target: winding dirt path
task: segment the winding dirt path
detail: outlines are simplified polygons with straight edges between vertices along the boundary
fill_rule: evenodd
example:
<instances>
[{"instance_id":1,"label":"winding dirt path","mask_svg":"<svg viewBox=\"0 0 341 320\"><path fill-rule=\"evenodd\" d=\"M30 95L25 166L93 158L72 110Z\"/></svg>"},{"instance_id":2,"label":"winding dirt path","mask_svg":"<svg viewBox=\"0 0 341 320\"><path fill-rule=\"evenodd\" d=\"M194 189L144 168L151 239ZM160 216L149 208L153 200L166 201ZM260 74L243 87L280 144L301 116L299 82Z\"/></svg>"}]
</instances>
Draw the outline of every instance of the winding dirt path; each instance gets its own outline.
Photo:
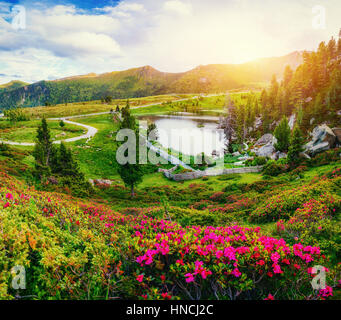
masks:
<instances>
[{"instance_id":1,"label":"winding dirt path","mask_svg":"<svg viewBox=\"0 0 341 320\"><path fill-rule=\"evenodd\" d=\"M90 139L95 136L98 131L99 130L91 126L67 120L69 118L50 118L46 120L49 121L53 121L62 120L66 123L82 127L86 129L87 129L87 133L80 136L75 137L62 140L53 141L53 144L61 144L61 142L72 142L84 139ZM35 144L36 143L30 142L22 142L4 141L0 140L0 143L11 145L22 146L34 146Z\"/></svg>"}]
</instances>

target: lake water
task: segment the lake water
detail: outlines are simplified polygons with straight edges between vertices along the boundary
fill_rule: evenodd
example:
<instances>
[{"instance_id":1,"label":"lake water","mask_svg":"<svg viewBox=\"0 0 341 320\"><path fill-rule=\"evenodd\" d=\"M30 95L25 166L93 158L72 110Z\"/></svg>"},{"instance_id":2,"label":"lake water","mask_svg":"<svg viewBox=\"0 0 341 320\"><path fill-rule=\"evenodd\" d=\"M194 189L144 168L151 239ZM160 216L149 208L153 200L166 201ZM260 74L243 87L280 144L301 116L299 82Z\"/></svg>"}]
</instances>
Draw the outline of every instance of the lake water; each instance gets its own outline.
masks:
<instances>
[{"instance_id":1,"label":"lake water","mask_svg":"<svg viewBox=\"0 0 341 320\"><path fill-rule=\"evenodd\" d=\"M158 134L158 142L164 147L173 149L187 155L197 155L203 152L208 156L212 156L212 152L215 151L219 154L223 154L225 143L224 135L222 130L218 130L218 124L219 118L211 116L203 116L185 113L178 114L176 115L144 116L139 118L140 122L143 127L147 127L145 121L154 122L157 128Z\"/></svg>"}]
</instances>

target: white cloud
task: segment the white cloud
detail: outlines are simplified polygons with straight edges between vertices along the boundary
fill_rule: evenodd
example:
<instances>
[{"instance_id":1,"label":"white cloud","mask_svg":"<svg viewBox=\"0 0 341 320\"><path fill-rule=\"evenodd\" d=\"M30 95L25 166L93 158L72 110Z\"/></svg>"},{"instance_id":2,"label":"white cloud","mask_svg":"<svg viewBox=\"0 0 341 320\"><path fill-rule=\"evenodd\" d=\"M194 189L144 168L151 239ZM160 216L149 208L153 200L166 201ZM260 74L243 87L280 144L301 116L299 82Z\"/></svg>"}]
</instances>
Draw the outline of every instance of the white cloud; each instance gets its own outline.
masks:
<instances>
[{"instance_id":1,"label":"white cloud","mask_svg":"<svg viewBox=\"0 0 341 320\"><path fill-rule=\"evenodd\" d=\"M99 32L109 34L118 29L120 22L112 17L104 15L88 15L75 13L73 14L68 13L62 14L54 14L51 12L47 12L43 13L36 10L28 13L30 28L33 32L37 31L43 34L48 32L55 33L67 32L88 31Z\"/></svg>"},{"instance_id":2,"label":"white cloud","mask_svg":"<svg viewBox=\"0 0 341 320\"><path fill-rule=\"evenodd\" d=\"M174 13L181 15L188 15L188 16L192 14L192 8L191 4L182 2L183 1L176 0L172 0L170 1L166 1L164 5L164 9L169 12Z\"/></svg>"},{"instance_id":3,"label":"white cloud","mask_svg":"<svg viewBox=\"0 0 341 320\"><path fill-rule=\"evenodd\" d=\"M86 69L80 70L79 66L75 66L73 62L68 59L57 57L47 50L35 49L30 48L30 49L2 52L0 54L0 67L1 73L5 75L0 78L0 82L4 83L13 80L13 75L18 75L17 79L22 81L33 82L40 80L45 80L59 78L76 74L80 71L83 73Z\"/></svg>"},{"instance_id":4,"label":"white cloud","mask_svg":"<svg viewBox=\"0 0 341 320\"><path fill-rule=\"evenodd\" d=\"M135 3L134 2L130 3L123 1L125 2L120 2L117 6L113 7L109 6L102 8L97 9L97 11L109 14L109 15L120 18L131 18L133 15L146 13L146 10L143 4Z\"/></svg>"},{"instance_id":5,"label":"white cloud","mask_svg":"<svg viewBox=\"0 0 341 320\"><path fill-rule=\"evenodd\" d=\"M53 7L46 10L46 12L49 16L62 15L71 14L75 14L76 12L76 7L73 5L67 5L69 6L63 5L57 5Z\"/></svg>"},{"instance_id":6,"label":"white cloud","mask_svg":"<svg viewBox=\"0 0 341 320\"><path fill-rule=\"evenodd\" d=\"M187 70L201 64L218 63L238 63L264 56L274 56L283 55L295 50L314 50L320 41L327 40L337 33L340 26L338 13L341 6L339 0L330 0L326 3L327 25L326 30L313 30L312 25L312 0L276 2L268 0L231 0L227 1L215 0L122 0L118 5L86 11L80 9L72 5L61 5L49 7L33 4L27 6L27 30L15 31L8 22L1 18L1 8L8 13L9 7L0 2L0 73L24 76L21 80L34 81L61 77L92 72L98 73L124 69L146 65L151 65L163 71L178 72ZM2 76L0 82L6 81Z\"/></svg>"},{"instance_id":7,"label":"white cloud","mask_svg":"<svg viewBox=\"0 0 341 320\"><path fill-rule=\"evenodd\" d=\"M55 51L59 52L61 56L71 56L76 53L85 55L98 54L105 55L114 56L120 53L120 47L115 40L108 36L104 34L99 34L87 32L74 32L72 33L59 35L51 39L51 47L55 47Z\"/></svg>"}]
</instances>

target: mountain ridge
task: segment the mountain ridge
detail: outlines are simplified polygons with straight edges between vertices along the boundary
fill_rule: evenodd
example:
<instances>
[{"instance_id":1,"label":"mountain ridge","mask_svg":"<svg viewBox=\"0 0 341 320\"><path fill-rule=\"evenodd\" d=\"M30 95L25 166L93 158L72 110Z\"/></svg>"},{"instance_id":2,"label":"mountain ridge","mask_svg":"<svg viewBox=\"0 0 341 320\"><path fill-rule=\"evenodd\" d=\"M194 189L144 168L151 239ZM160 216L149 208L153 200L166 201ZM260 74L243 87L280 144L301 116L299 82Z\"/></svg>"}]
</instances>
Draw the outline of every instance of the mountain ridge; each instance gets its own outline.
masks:
<instances>
[{"instance_id":1,"label":"mountain ridge","mask_svg":"<svg viewBox=\"0 0 341 320\"><path fill-rule=\"evenodd\" d=\"M173 73L160 71L149 65L120 71L116 71L100 74L92 73L53 80L44 80L31 84L23 85L13 89L0 91L0 109L6 109L14 107L32 107L40 105L97 100L109 95L115 98L130 98L173 93L211 93L251 86L257 83L269 82L273 74L281 77L287 64L295 69L303 62L302 53L296 51L285 56L277 57L263 58L241 64L217 64L201 65L185 72Z\"/></svg>"}]
</instances>

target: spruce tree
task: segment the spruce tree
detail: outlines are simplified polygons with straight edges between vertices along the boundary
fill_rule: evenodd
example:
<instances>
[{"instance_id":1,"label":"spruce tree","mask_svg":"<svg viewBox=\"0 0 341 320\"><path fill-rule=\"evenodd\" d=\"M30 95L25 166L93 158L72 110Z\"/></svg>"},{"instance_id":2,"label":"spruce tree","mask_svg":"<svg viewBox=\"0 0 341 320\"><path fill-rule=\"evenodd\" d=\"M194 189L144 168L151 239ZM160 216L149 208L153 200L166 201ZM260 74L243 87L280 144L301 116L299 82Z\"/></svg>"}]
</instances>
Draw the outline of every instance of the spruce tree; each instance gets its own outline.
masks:
<instances>
[{"instance_id":1,"label":"spruce tree","mask_svg":"<svg viewBox=\"0 0 341 320\"><path fill-rule=\"evenodd\" d=\"M64 176L77 176L78 174L78 170L76 170L76 166L72 156L71 150L67 149L63 142L60 144L59 155L59 164L60 174Z\"/></svg>"},{"instance_id":2,"label":"spruce tree","mask_svg":"<svg viewBox=\"0 0 341 320\"><path fill-rule=\"evenodd\" d=\"M291 135L290 142L290 143L287 160L291 167L293 167L299 164L300 158L300 154L303 150L303 145L304 141L301 130L300 129L298 125L295 125L295 126Z\"/></svg>"},{"instance_id":3,"label":"spruce tree","mask_svg":"<svg viewBox=\"0 0 341 320\"><path fill-rule=\"evenodd\" d=\"M287 118L284 116L279 124L276 128L274 132L274 134L277 140L275 147L278 151L284 152L288 151L290 139L290 133L291 131L288 122Z\"/></svg>"},{"instance_id":4,"label":"spruce tree","mask_svg":"<svg viewBox=\"0 0 341 320\"><path fill-rule=\"evenodd\" d=\"M45 118L43 118L41 124L38 128L37 133L37 141L34 150L33 154L35 158L35 166L37 175L41 178L50 174L50 166L49 168L51 156L53 152L53 146L50 135L50 131Z\"/></svg>"},{"instance_id":5,"label":"spruce tree","mask_svg":"<svg viewBox=\"0 0 341 320\"><path fill-rule=\"evenodd\" d=\"M286 89L289 84L293 76L293 71L289 65L287 65L284 72L284 78L283 76L282 86Z\"/></svg>"},{"instance_id":6,"label":"spruce tree","mask_svg":"<svg viewBox=\"0 0 341 320\"><path fill-rule=\"evenodd\" d=\"M136 121L135 117L130 114L129 100L126 107L122 111L122 116L123 118L121 124L120 129L129 129L135 131L136 143L136 159L135 163L118 164L118 172L126 186L130 187L131 191L131 196L134 197L135 195L135 188L142 180L143 174L144 176L144 171L142 165L138 163L139 157L139 140L140 138L137 125L136 126Z\"/></svg>"},{"instance_id":7,"label":"spruce tree","mask_svg":"<svg viewBox=\"0 0 341 320\"><path fill-rule=\"evenodd\" d=\"M235 105L231 98L229 94L227 94L226 99L225 107L227 111L227 117L225 118L224 125L224 130L225 138L227 142L227 148L229 153L233 153L233 149L232 145L234 141L233 140L234 135L235 137L236 131L236 118L237 118Z\"/></svg>"}]
</instances>

